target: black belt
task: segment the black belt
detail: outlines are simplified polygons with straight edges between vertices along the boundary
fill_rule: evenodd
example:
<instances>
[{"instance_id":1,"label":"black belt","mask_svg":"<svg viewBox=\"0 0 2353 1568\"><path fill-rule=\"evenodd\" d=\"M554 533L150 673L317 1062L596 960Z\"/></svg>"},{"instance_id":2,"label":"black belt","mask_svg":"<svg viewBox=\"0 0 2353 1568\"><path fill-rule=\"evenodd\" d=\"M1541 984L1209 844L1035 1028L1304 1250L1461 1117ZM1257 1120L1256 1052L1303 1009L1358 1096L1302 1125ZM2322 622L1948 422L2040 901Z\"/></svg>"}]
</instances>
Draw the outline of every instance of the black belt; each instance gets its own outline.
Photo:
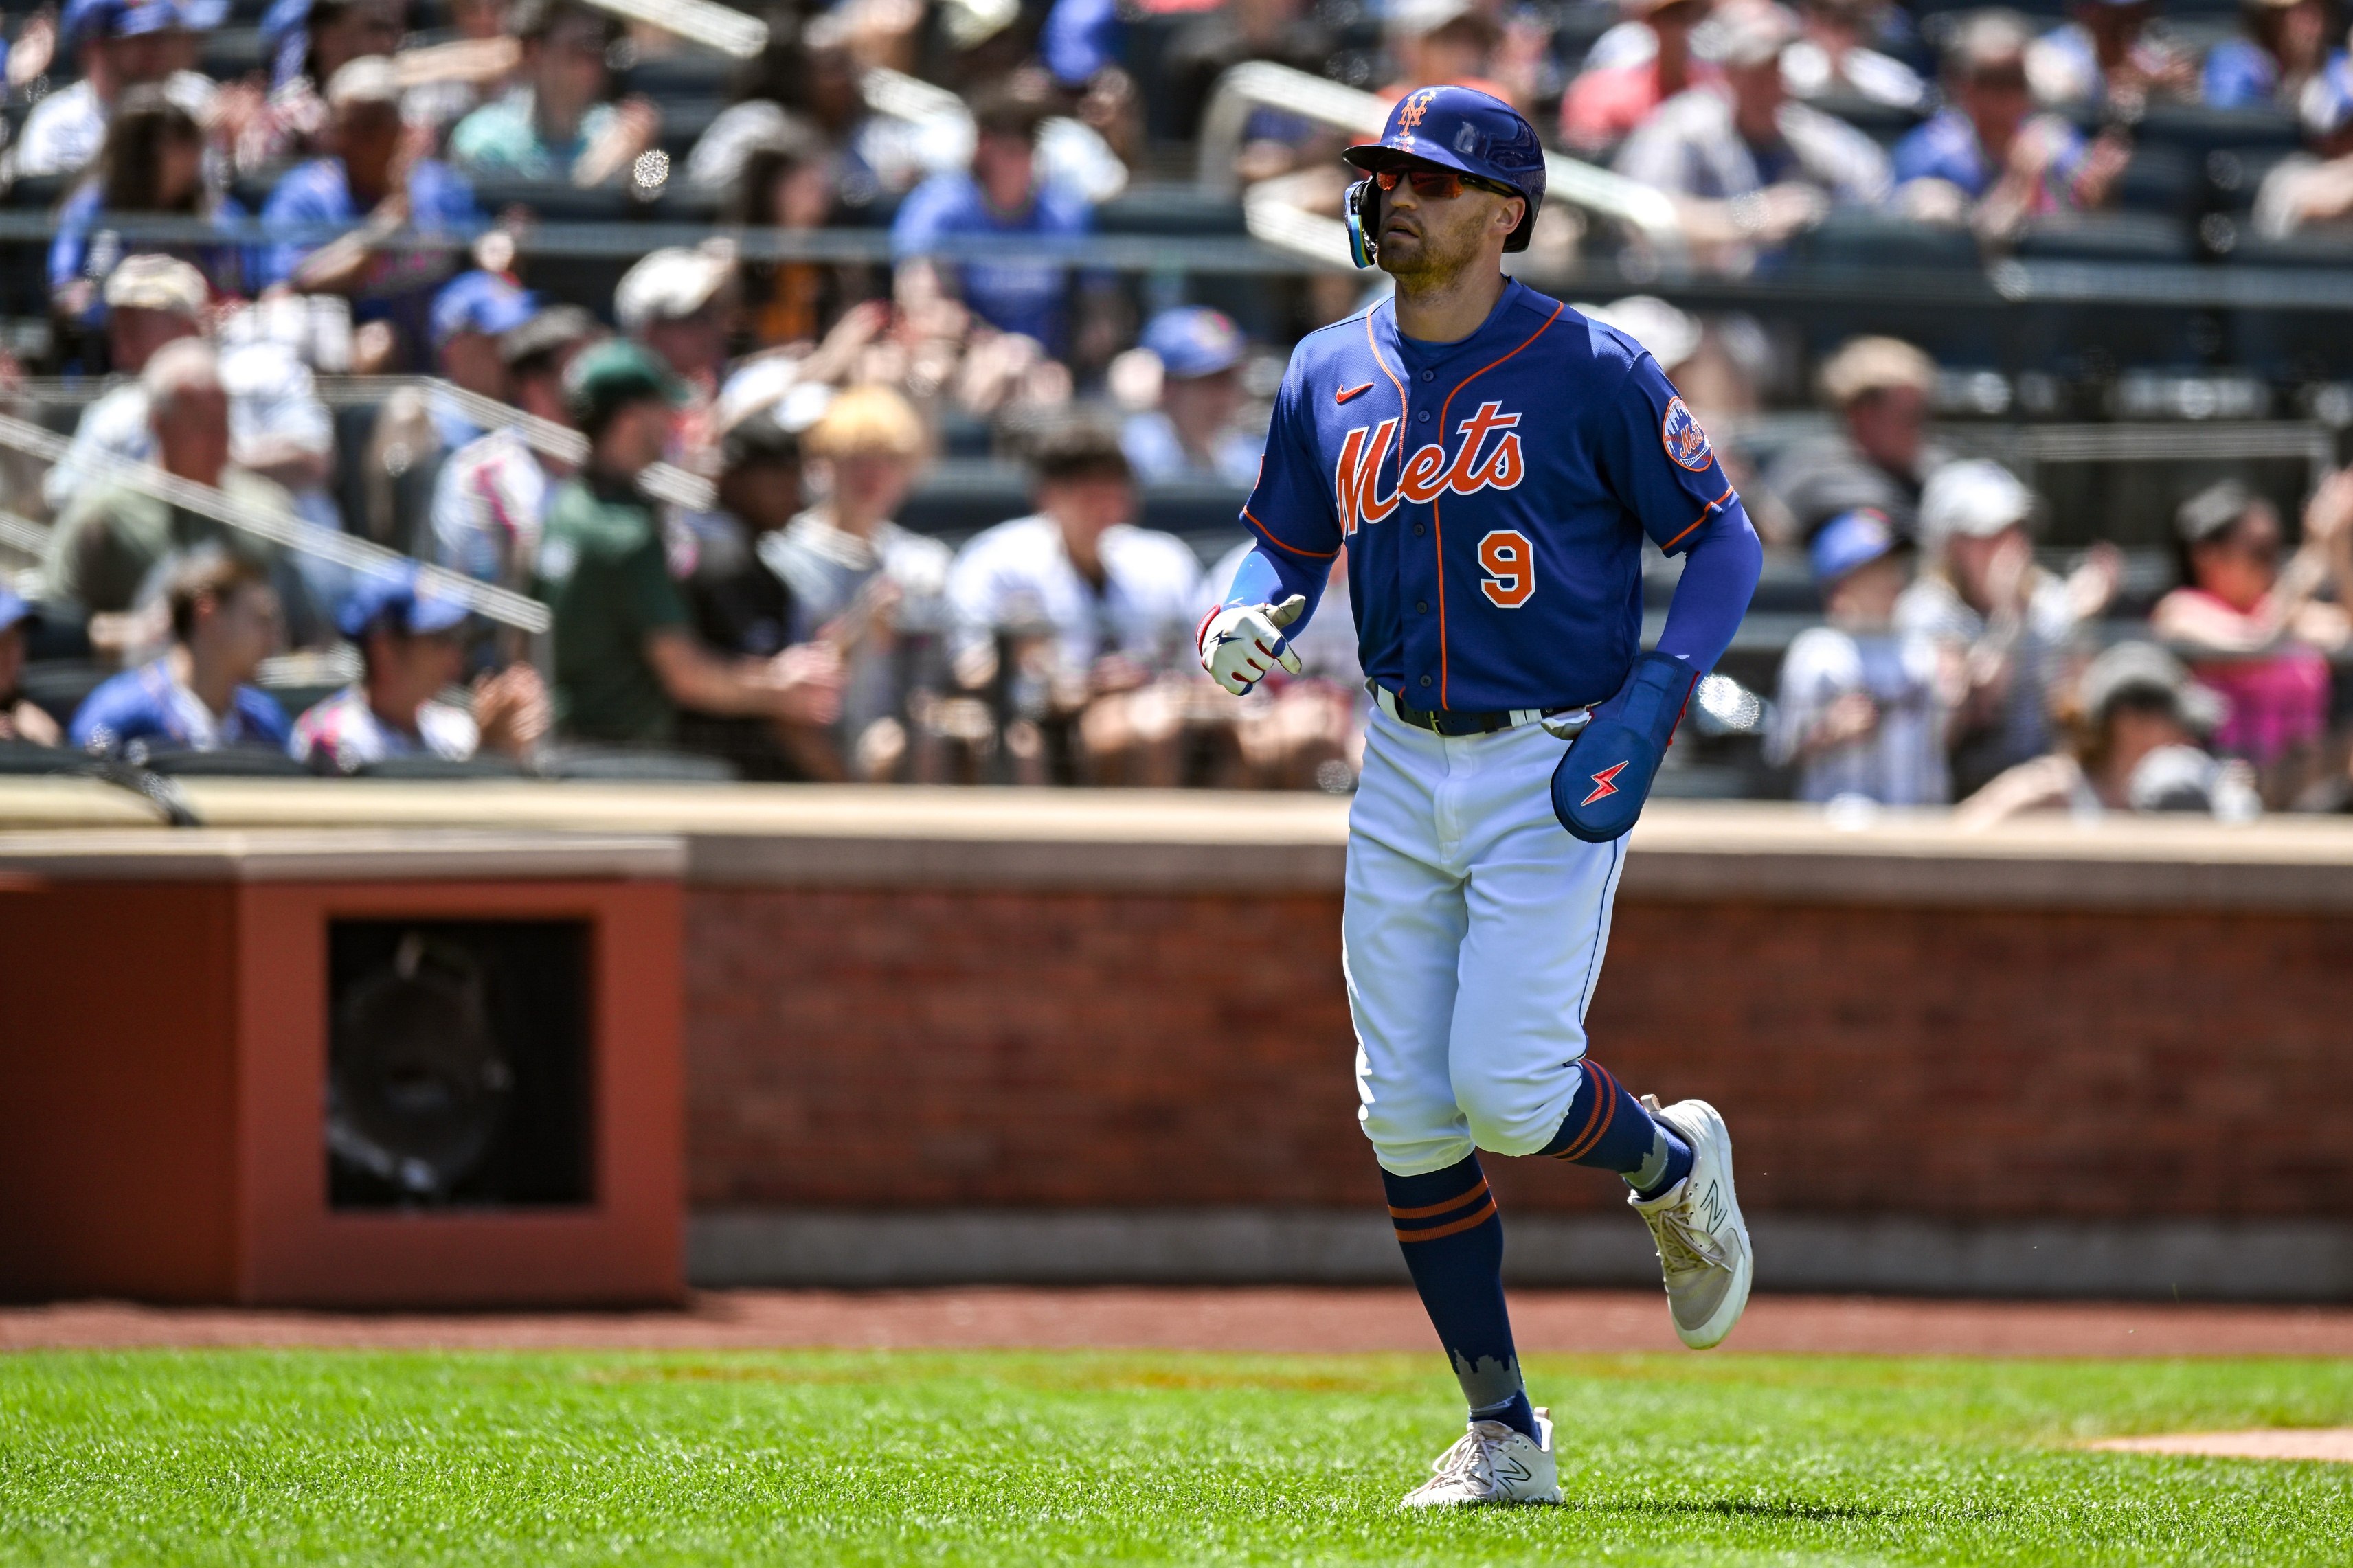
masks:
<instances>
[{"instance_id":1,"label":"black belt","mask_svg":"<svg viewBox=\"0 0 2353 1568\"><path fill-rule=\"evenodd\" d=\"M1368 679L1366 685L1383 711L1406 724L1444 736L1477 735L1572 716L1589 715L1589 705L1486 711L1423 710L1413 707L1396 693ZM1582 719L1560 726L1558 732L1582 728Z\"/></svg>"}]
</instances>

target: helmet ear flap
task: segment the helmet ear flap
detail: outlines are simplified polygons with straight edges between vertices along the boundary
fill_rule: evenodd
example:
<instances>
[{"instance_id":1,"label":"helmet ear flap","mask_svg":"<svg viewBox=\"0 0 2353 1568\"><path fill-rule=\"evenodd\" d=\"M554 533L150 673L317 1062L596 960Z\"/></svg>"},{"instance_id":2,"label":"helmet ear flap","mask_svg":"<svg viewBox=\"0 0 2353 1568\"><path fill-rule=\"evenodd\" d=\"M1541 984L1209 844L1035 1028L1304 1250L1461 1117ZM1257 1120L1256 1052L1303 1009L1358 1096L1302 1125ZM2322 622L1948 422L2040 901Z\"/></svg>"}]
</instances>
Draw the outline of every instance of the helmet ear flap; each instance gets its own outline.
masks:
<instances>
[{"instance_id":1,"label":"helmet ear flap","mask_svg":"<svg viewBox=\"0 0 2353 1568\"><path fill-rule=\"evenodd\" d=\"M1377 243L1375 235L1377 229L1378 193L1372 179L1367 177L1353 183L1345 192L1343 204L1353 263L1360 269L1377 265Z\"/></svg>"},{"instance_id":2,"label":"helmet ear flap","mask_svg":"<svg viewBox=\"0 0 2353 1568\"><path fill-rule=\"evenodd\" d=\"M1524 252L1529 247L1538 202L1523 194L1524 210L1521 219L1504 243L1504 249L1506 253Z\"/></svg>"}]
</instances>

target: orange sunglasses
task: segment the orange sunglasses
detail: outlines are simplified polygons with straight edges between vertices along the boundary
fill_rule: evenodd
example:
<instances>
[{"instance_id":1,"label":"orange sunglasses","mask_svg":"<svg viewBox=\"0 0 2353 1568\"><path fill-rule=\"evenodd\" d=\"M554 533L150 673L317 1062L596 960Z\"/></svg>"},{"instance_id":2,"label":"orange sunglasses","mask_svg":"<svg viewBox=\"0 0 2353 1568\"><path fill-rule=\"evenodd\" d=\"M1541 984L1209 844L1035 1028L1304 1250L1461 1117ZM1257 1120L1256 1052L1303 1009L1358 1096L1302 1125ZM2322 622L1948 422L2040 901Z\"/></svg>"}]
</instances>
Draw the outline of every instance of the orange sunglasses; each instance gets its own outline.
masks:
<instances>
[{"instance_id":1,"label":"orange sunglasses","mask_svg":"<svg viewBox=\"0 0 2353 1568\"><path fill-rule=\"evenodd\" d=\"M1495 184L1448 169L1432 167L1414 167L1409 169L1390 169L1378 172L1371 175L1376 186L1383 192L1394 191L1401 181L1409 183L1417 196L1429 200L1451 200L1460 195L1465 185L1489 191L1499 195L1516 196L1521 193Z\"/></svg>"}]
</instances>

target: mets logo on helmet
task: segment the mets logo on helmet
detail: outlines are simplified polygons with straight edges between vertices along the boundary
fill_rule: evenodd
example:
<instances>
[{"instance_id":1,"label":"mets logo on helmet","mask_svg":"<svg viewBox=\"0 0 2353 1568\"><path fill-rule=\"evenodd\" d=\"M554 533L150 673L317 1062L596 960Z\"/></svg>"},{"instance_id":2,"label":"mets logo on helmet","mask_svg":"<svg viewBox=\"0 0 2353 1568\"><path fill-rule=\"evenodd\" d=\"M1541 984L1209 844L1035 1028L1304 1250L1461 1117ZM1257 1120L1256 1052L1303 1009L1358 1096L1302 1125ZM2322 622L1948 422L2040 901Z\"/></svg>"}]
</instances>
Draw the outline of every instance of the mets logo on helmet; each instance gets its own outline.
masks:
<instances>
[{"instance_id":1,"label":"mets logo on helmet","mask_svg":"<svg viewBox=\"0 0 2353 1568\"><path fill-rule=\"evenodd\" d=\"M1706 434L1681 398L1677 396L1671 399L1662 425L1662 447L1672 460L1687 470L1697 473L1705 471L1715 460Z\"/></svg>"},{"instance_id":2,"label":"mets logo on helmet","mask_svg":"<svg viewBox=\"0 0 2353 1568\"><path fill-rule=\"evenodd\" d=\"M1435 95L1435 89L1425 89L1407 99L1398 115L1398 130L1403 140L1411 141L1413 132L1420 125Z\"/></svg>"}]
</instances>

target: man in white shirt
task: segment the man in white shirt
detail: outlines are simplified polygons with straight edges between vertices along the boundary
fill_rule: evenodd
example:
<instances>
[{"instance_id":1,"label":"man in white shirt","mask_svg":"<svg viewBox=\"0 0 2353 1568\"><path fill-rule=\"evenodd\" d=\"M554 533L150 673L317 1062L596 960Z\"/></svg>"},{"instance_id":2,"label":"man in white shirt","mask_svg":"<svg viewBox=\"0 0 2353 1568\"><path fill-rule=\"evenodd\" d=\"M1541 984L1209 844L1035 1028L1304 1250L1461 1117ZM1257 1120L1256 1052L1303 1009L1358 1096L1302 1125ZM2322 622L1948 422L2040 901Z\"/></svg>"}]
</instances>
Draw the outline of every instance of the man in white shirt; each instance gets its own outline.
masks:
<instances>
[{"instance_id":1,"label":"man in white shirt","mask_svg":"<svg viewBox=\"0 0 2353 1568\"><path fill-rule=\"evenodd\" d=\"M59 25L61 51L76 59L83 77L72 86L42 99L26 116L16 152L16 170L19 177L72 174L90 164L100 152L114 104L128 87L161 81L168 96L202 121L215 85L195 71L172 71L170 38L188 26L174 0L86 0L68 6Z\"/></svg>"},{"instance_id":2,"label":"man in white shirt","mask_svg":"<svg viewBox=\"0 0 2353 1568\"><path fill-rule=\"evenodd\" d=\"M1085 782L1174 784L1180 762L1177 742L1185 716L1177 671L1191 668L1199 570L1193 552L1177 538L1132 525L1136 497L1130 466L1113 433L1076 421L1041 439L1033 459L1039 512L987 529L965 544L950 571L947 588L952 665L960 682L976 689L997 678L1000 640L1014 662L1006 689L1016 718L1004 737L1022 776L1042 778L1048 770L1041 750L1053 731L1072 735L1071 771Z\"/></svg>"},{"instance_id":3,"label":"man in white shirt","mask_svg":"<svg viewBox=\"0 0 2353 1568\"><path fill-rule=\"evenodd\" d=\"M168 342L201 335L206 291L204 277L185 261L155 254L127 257L109 277L105 287L111 357L117 381L84 410L69 451L44 479L44 498L58 512L112 459L139 462L153 460L156 450L147 392L139 378L150 357ZM307 366L274 342L255 341L220 351L217 374L229 400L232 454L237 466L285 486L303 517L325 526L340 527L339 512L324 487L335 455L332 424Z\"/></svg>"},{"instance_id":4,"label":"man in white shirt","mask_svg":"<svg viewBox=\"0 0 2353 1568\"><path fill-rule=\"evenodd\" d=\"M1772 729L1766 744L1768 762L1798 769L1796 798L1816 804L1852 798L1897 807L1946 805L1951 793L1944 731L1947 713L1937 645L1926 634L1895 632L1894 608L1910 574L1903 544L1884 513L1859 508L1830 520L1815 535L1809 554L1831 624L1800 633L1785 658Z\"/></svg>"}]
</instances>

